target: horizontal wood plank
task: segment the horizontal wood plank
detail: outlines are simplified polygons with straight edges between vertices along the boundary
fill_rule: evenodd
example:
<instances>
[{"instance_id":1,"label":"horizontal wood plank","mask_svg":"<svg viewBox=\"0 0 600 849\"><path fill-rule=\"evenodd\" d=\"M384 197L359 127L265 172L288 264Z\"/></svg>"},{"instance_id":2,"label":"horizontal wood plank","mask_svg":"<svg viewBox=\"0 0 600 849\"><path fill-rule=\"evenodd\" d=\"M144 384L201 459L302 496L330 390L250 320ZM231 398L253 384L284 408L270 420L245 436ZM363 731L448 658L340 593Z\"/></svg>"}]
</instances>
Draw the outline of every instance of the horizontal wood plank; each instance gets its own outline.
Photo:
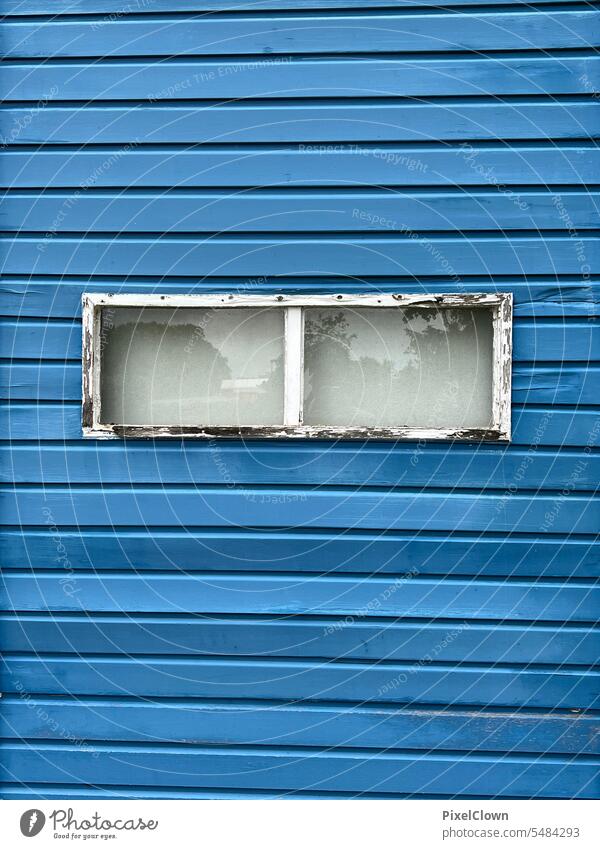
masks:
<instances>
[{"instance_id":1,"label":"horizontal wood plank","mask_svg":"<svg viewBox=\"0 0 600 849\"><path fill-rule=\"evenodd\" d=\"M268 617L165 615L86 614L22 613L0 613L0 650L4 652L67 653L146 655L250 656L357 660L418 661L431 655L441 662L569 664L595 665L600 647L600 630L587 626L546 624L484 622L473 620L459 622L383 619L367 620L363 617L333 618L273 616Z\"/></svg>"},{"instance_id":2,"label":"horizontal wood plank","mask_svg":"<svg viewBox=\"0 0 600 849\"><path fill-rule=\"evenodd\" d=\"M355 144L347 143L272 147L203 145L195 149L167 148L160 150L127 144L99 149L43 149L33 152L15 147L4 150L0 164L0 185L4 187L85 188L125 187L328 186L385 186L522 185L542 186L595 184L600 166L600 149L592 144L580 142L502 146L472 143L412 145L370 144L362 141Z\"/></svg>"},{"instance_id":3,"label":"horizontal wood plank","mask_svg":"<svg viewBox=\"0 0 600 849\"><path fill-rule=\"evenodd\" d=\"M460 666L430 663L396 664L361 664L353 662L325 662L264 660L144 657L144 663L123 657L52 655L31 656L4 654L0 668L0 682L4 694L23 692L30 694L148 696L262 699L375 702L399 704L467 705L590 710L598 707L598 673L585 669ZM295 786L302 786L297 776Z\"/></svg>"},{"instance_id":4,"label":"horizontal wood plank","mask_svg":"<svg viewBox=\"0 0 600 849\"><path fill-rule=\"evenodd\" d=\"M485 58L455 57L450 59L386 58L293 59L241 58L235 60L144 62L44 63L13 62L0 67L0 95L3 101L37 101L43 91L52 100L91 102L101 100L146 100L150 101L204 99L357 97L498 95L553 94L585 94L600 88L600 59L591 55L555 57L521 58L502 55L496 59L493 54Z\"/></svg>"},{"instance_id":5,"label":"horizontal wood plank","mask_svg":"<svg viewBox=\"0 0 600 849\"><path fill-rule=\"evenodd\" d=\"M0 451L0 480L9 483L116 483L255 484L264 482L287 485L416 487L434 484L458 489L471 487L504 489L511 494L521 489L561 489L576 480L576 490L596 490L600 476L600 453L538 450L534 452L518 448L485 445L465 446L458 444L452 446L399 444L395 445L336 443L329 446L281 443L240 446L230 442L218 446L201 442L157 442L149 449L145 442L94 442L82 444L15 444L9 453Z\"/></svg>"},{"instance_id":6,"label":"horizontal wood plank","mask_svg":"<svg viewBox=\"0 0 600 849\"><path fill-rule=\"evenodd\" d=\"M249 531L192 527L180 528L102 528L57 526L52 514L43 516L39 527L0 528L0 557L5 568L65 569L65 555L69 570L153 570L194 572L200 570L219 570L247 572L289 571L302 573L407 574L412 572L442 575L456 575L594 578L600 576L600 551L596 536L581 537L574 534L524 537L514 534L401 533L395 532L382 533L284 530Z\"/></svg>"},{"instance_id":7,"label":"horizontal wood plank","mask_svg":"<svg viewBox=\"0 0 600 849\"><path fill-rule=\"evenodd\" d=\"M340 9L363 9L367 4L366 0L144 0L143 4L132 3L126 12L131 15L135 15L136 11L161 14L179 12L194 12L259 10ZM123 11L122 0L4 0L3 5L4 14L8 16L50 15L54 16L70 14L83 15L94 15L119 12ZM439 0L368 0L368 6L375 8L379 7L404 9L432 7L436 9L444 6ZM470 6L484 5L489 6L500 5L529 6L531 0L459 0L450 0L445 4L454 7L465 5ZM571 4L581 5L581 0L544 0L545 4L560 3L564 6Z\"/></svg>"},{"instance_id":8,"label":"horizontal wood plank","mask_svg":"<svg viewBox=\"0 0 600 849\"><path fill-rule=\"evenodd\" d=\"M276 800L293 798L305 800L350 799L358 798L368 800L426 799L441 798L437 795L419 794L390 794L339 792L219 789L211 788L170 788L129 785L94 785L43 783L30 782L26 785L18 782L0 782L0 799L77 800L101 799L106 800L145 800L166 799L189 800ZM452 795L456 799L470 799L475 797L460 795Z\"/></svg>"},{"instance_id":9,"label":"horizontal wood plank","mask_svg":"<svg viewBox=\"0 0 600 849\"><path fill-rule=\"evenodd\" d=\"M565 365L539 365L534 368L528 367L515 363L512 374L512 395L514 403L537 404L583 404L596 404L598 397L598 387L600 383L600 374L595 367L587 364Z\"/></svg>"},{"instance_id":10,"label":"horizontal wood plank","mask_svg":"<svg viewBox=\"0 0 600 849\"><path fill-rule=\"evenodd\" d=\"M26 743L0 743L1 762L0 775L4 780L18 780L34 773L39 781L119 784L123 779L123 762L127 763L128 782L142 785L230 787L234 775L237 787L291 789L299 786L329 790L431 793L451 795L482 786L488 793L531 798L536 796L593 799L598 793L598 760L506 756L502 760L492 755L465 757L450 753L431 754L425 757L412 754L381 753L376 759L368 752L274 751L202 748L122 746L116 744L79 746L42 743L30 748Z\"/></svg>"},{"instance_id":11,"label":"horizontal wood plank","mask_svg":"<svg viewBox=\"0 0 600 849\"><path fill-rule=\"evenodd\" d=\"M43 610L148 613L213 613L271 615L318 615L371 617L376 616L460 619L535 620L563 622L593 621L600 599L600 590L591 583L563 585L559 582L492 581L428 578L410 575L392 579L381 577L365 579L358 582L352 577L335 576L302 578L265 575L246 576L211 573L191 576L159 575L105 574L101 576L80 573L65 586L64 576L53 572L11 572L4 573L0 585L0 610L35 611ZM465 625L448 625L448 632Z\"/></svg>"},{"instance_id":12,"label":"horizontal wood plank","mask_svg":"<svg viewBox=\"0 0 600 849\"><path fill-rule=\"evenodd\" d=\"M104 144L121 143L134 147L140 144L181 143L191 144L208 143L232 144L266 142L338 143L496 140L502 138L514 140L587 139L600 136L600 116L593 98L558 101L554 99L520 99L504 102L494 99L479 101L470 98L434 102L395 101L385 102L344 102L273 104L256 103L187 105L135 104L80 107L50 104L43 108L9 105L0 109L0 136L5 144Z\"/></svg>"},{"instance_id":13,"label":"horizontal wood plank","mask_svg":"<svg viewBox=\"0 0 600 849\"><path fill-rule=\"evenodd\" d=\"M76 231L85 233L276 232L381 232L417 235L429 231L549 230L598 229L600 193L592 191L563 191L559 192L498 189L491 188L483 191L405 192L391 190L362 192L321 191L299 192L290 189L282 192L242 191L235 193L212 192L166 191L162 193L134 192L109 193L105 192L43 193L12 191L3 196L0 229L9 232L37 232L41 234L39 252L58 234Z\"/></svg>"},{"instance_id":14,"label":"horizontal wood plank","mask_svg":"<svg viewBox=\"0 0 600 849\"><path fill-rule=\"evenodd\" d=\"M308 706L182 702L53 699L35 698L24 703L23 699L8 697L3 700L3 712L0 716L0 735L7 740L62 740L61 729L68 728L72 738L90 741L120 741L206 745L253 745L349 747L393 749L523 752L527 753L593 755L600 753L600 746L595 733L596 717L586 715L522 713L517 717L508 713L483 711L370 708L363 706L329 707L325 705Z\"/></svg>"},{"instance_id":15,"label":"horizontal wood plank","mask_svg":"<svg viewBox=\"0 0 600 849\"><path fill-rule=\"evenodd\" d=\"M565 274L600 273L600 239L591 235L581 235L576 241L567 236L534 235L492 236L463 234L459 237L423 237L418 240L396 234L327 237L275 236L161 237L55 237L43 241L38 237L0 237L0 255L4 257L4 271L11 274L109 274L121 276L132 274L165 274L197 277L201 275L246 275L257 278L280 274L311 275L351 275L357 277L372 275L447 275L454 278L458 275Z\"/></svg>"},{"instance_id":16,"label":"horizontal wood plank","mask_svg":"<svg viewBox=\"0 0 600 849\"><path fill-rule=\"evenodd\" d=\"M442 12L432 15L426 13L335 15L285 15L184 17L162 20L132 19L128 16L106 21L64 21L51 19L42 27L26 20L1 24L0 34L6 57L148 56L195 55L253 55L262 57L262 61L272 61L274 56L312 53L469 51L500 50L518 50L589 47L593 42L600 18L594 7L574 10L553 10L545 15L523 10L455 14Z\"/></svg>"},{"instance_id":17,"label":"horizontal wood plank","mask_svg":"<svg viewBox=\"0 0 600 849\"><path fill-rule=\"evenodd\" d=\"M57 525L121 526L202 525L220 527L273 527L373 529L519 532L524 533L597 533L600 519L600 500L574 493L517 494L509 498L502 494L429 491L425 493L382 490L352 492L331 490L313 491L269 488L229 490L222 488L113 487L54 487L44 490L30 486L0 489L3 524L39 525L50 514Z\"/></svg>"}]
</instances>

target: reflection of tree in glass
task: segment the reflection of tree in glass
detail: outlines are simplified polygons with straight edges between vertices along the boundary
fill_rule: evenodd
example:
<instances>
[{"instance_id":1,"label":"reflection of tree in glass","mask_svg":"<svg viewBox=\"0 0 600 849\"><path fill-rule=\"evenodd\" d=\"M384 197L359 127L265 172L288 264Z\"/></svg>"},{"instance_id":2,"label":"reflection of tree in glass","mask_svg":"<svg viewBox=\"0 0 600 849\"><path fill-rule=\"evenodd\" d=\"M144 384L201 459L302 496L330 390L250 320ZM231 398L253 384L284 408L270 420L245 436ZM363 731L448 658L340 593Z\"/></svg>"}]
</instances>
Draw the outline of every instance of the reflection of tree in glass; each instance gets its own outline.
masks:
<instances>
[{"instance_id":1,"label":"reflection of tree in glass","mask_svg":"<svg viewBox=\"0 0 600 849\"><path fill-rule=\"evenodd\" d=\"M383 313L376 309L330 311L307 311L305 338L306 342L305 355L305 396L306 412L309 417L314 413L340 424L347 423L349 390L351 394L353 424L376 424L381 411L389 404L393 373L393 358L386 349L384 340L377 335L378 318ZM366 336L376 337L370 349L375 356L360 352ZM394 310L395 319L402 319L402 313ZM357 332L352 332L352 327L356 328Z\"/></svg>"},{"instance_id":2,"label":"reflection of tree in glass","mask_svg":"<svg viewBox=\"0 0 600 849\"><path fill-rule=\"evenodd\" d=\"M486 337L491 330L491 321L484 327L471 310L418 308L394 308L335 309L306 309L305 318L305 418L309 424L351 424L367 426L386 424L405 425L416 423L426 425L437 418L431 404L441 385L445 385L458 367L466 376L463 382L467 396L455 393L445 401L445 414L460 422L470 396L468 387L472 386L473 350L478 348L477 336L481 330Z\"/></svg>"},{"instance_id":3,"label":"reflection of tree in glass","mask_svg":"<svg viewBox=\"0 0 600 849\"><path fill-rule=\"evenodd\" d=\"M257 353L250 347L245 358L240 357L240 346L244 344L243 323L223 333L205 323L164 323L133 318L104 331L106 340L102 353L102 421L129 424L223 425L281 423L281 407L283 395L283 354L271 359ZM260 343L268 345L270 341L266 336ZM237 350L231 342L238 337ZM227 352L233 353L235 348L236 356L229 358ZM207 330L213 340L207 339Z\"/></svg>"},{"instance_id":4,"label":"reflection of tree in glass","mask_svg":"<svg viewBox=\"0 0 600 849\"><path fill-rule=\"evenodd\" d=\"M107 341L102 354L102 376L103 420L110 421L150 424L168 418L167 409L179 408L184 415L190 405L206 404L210 398L232 374L226 360L206 338L204 330L201 326L189 324L168 325L152 321L139 321L116 326L107 333ZM130 419L134 410L136 422Z\"/></svg>"},{"instance_id":5,"label":"reflection of tree in glass","mask_svg":"<svg viewBox=\"0 0 600 849\"><path fill-rule=\"evenodd\" d=\"M473 334L474 327L472 311L457 309L446 309L436 310L429 308L412 308L403 312L402 319L406 326L411 339L411 348L415 354L415 358L417 365L420 346L435 354L447 351L449 347L449 333L455 341L457 333L468 331Z\"/></svg>"},{"instance_id":6,"label":"reflection of tree in glass","mask_svg":"<svg viewBox=\"0 0 600 849\"><path fill-rule=\"evenodd\" d=\"M305 369L304 373L305 409L309 415L317 400L320 404L322 393L336 393L343 389L345 381L340 381L340 377L356 364L351 357L351 344L357 335L350 333L348 320L344 311L322 310L305 310L304 351ZM319 398L315 397L312 390L312 381L314 372L318 370Z\"/></svg>"},{"instance_id":7,"label":"reflection of tree in glass","mask_svg":"<svg viewBox=\"0 0 600 849\"><path fill-rule=\"evenodd\" d=\"M305 314L305 345L307 349L313 349L327 340L334 340L349 349L352 340L356 338L356 334L350 334L348 319L343 311L336 311L332 309L321 311L307 310Z\"/></svg>"}]
</instances>

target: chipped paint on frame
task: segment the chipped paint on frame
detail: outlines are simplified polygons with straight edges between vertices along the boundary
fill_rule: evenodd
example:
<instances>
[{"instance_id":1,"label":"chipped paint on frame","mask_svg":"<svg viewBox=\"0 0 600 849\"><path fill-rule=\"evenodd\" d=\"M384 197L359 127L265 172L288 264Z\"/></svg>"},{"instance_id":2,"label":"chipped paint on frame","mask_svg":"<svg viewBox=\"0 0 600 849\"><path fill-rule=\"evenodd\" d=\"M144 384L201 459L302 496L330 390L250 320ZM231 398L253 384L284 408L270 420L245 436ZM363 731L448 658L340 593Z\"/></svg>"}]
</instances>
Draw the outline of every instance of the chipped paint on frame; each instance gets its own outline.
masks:
<instances>
[{"instance_id":1,"label":"chipped paint on frame","mask_svg":"<svg viewBox=\"0 0 600 849\"><path fill-rule=\"evenodd\" d=\"M242 439L343 439L489 441L510 441L511 432L512 310L512 293L416 294L381 294L351 295L342 293L327 295L190 295L84 294L82 300L83 322L83 390L82 413L83 436L96 439L153 438ZM281 426L208 427L198 426L134 426L100 422L100 314L103 307L230 308L235 307L325 307L340 305L361 307L493 308L493 400L492 425L490 429L472 428L350 427L304 426L300 411L299 424L288 423Z\"/></svg>"}]
</instances>

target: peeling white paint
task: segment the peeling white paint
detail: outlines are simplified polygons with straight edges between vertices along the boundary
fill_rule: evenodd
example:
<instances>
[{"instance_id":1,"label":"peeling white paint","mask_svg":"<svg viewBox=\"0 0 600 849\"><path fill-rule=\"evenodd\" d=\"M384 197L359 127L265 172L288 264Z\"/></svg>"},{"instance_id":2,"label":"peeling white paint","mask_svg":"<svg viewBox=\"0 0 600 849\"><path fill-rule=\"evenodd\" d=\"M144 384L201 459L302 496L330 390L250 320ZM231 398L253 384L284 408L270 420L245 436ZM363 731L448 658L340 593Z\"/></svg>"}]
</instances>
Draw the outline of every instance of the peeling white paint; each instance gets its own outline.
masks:
<instances>
[{"instance_id":1,"label":"peeling white paint","mask_svg":"<svg viewBox=\"0 0 600 849\"><path fill-rule=\"evenodd\" d=\"M341 293L329 295L198 295L84 294L82 301L83 311L83 432L85 437L101 439L142 438L269 438L423 440L508 441L511 435L512 307L512 293L478 294L380 294L350 295ZM488 429L475 428L343 427L304 426L302 414L303 393L302 378L303 307L323 307L341 305L358 307L485 308L493 310L493 405L492 426ZM106 306L121 307L211 308L228 307L280 307L286 309L286 367L284 421L282 426L205 427L184 427L134 426L100 423L100 309Z\"/></svg>"}]
</instances>

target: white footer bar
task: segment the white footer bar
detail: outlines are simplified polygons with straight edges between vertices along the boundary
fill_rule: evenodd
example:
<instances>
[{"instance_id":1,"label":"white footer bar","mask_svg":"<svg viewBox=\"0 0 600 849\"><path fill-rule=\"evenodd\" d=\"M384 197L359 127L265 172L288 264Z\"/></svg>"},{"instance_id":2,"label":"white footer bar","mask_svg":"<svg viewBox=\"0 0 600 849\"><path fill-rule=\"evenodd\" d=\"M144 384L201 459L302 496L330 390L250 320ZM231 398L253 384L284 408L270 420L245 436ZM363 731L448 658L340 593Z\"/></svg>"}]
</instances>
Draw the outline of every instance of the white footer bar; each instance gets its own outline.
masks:
<instances>
[{"instance_id":1,"label":"white footer bar","mask_svg":"<svg viewBox=\"0 0 600 849\"><path fill-rule=\"evenodd\" d=\"M101 799L57 801L7 800L0 803L0 843L5 847L28 845L32 847L72 844L163 847L167 849L247 847L261 849L373 849L378 846L401 849L449 847L514 847L564 847L570 849L596 849L600 844L600 803L592 801L497 801L381 800L207 800L105 801Z\"/></svg>"}]
</instances>

